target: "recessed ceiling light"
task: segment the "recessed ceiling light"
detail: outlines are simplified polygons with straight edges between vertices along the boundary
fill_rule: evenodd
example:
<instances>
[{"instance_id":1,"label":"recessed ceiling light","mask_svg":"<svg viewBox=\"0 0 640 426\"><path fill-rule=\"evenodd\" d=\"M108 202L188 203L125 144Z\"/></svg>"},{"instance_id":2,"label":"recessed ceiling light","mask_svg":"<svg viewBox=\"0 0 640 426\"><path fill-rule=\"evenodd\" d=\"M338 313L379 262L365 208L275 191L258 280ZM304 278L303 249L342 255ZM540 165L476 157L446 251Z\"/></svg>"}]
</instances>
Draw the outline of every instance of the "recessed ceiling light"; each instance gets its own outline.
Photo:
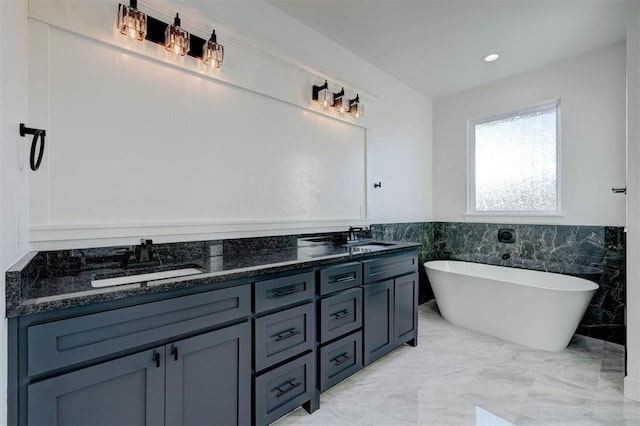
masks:
<instances>
[{"instance_id":1,"label":"recessed ceiling light","mask_svg":"<svg viewBox=\"0 0 640 426\"><path fill-rule=\"evenodd\" d=\"M496 53L493 53L486 55L483 59L484 62L493 62L499 59L500 55Z\"/></svg>"}]
</instances>

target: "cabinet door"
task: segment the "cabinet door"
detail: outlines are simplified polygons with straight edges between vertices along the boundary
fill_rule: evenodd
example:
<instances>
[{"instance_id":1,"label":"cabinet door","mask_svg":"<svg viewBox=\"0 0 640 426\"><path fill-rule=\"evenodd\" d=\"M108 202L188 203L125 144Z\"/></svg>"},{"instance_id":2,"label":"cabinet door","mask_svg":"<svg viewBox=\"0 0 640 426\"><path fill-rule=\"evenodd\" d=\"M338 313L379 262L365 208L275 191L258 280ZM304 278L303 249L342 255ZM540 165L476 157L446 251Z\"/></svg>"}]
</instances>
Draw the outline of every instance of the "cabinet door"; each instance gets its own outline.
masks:
<instances>
[{"instance_id":1,"label":"cabinet door","mask_svg":"<svg viewBox=\"0 0 640 426\"><path fill-rule=\"evenodd\" d=\"M250 423L251 403L251 324L247 322L179 341L166 345L166 425L242 425Z\"/></svg>"},{"instance_id":2,"label":"cabinet door","mask_svg":"<svg viewBox=\"0 0 640 426\"><path fill-rule=\"evenodd\" d=\"M394 329L394 280L388 280L364 286L364 365L367 365L379 358L393 349L394 339L393 333Z\"/></svg>"},{"instance_id":3,"label":"cabinet door","mask_svg":"<svg viewBox=\"0 0 640 426\"><path fill-rule=\"evenodd\" d=\"M394 300L395 300L394 321L395 330L394 334L396 347L406 342L413 340L413 346L416 346L417 330L418 278L416 273L396 278Z\"/></svg>"},{"instance_id":4,"label":"cabinet door","mask_svg":"<svg viewBox=\"0 0 640 426\"><path fill-rule=\"evenodd\" d=\"M28 390L28 425L162 425L164 421L164 346L154 349L117 359L29 385Z\"/></svg>"}]
</instances>

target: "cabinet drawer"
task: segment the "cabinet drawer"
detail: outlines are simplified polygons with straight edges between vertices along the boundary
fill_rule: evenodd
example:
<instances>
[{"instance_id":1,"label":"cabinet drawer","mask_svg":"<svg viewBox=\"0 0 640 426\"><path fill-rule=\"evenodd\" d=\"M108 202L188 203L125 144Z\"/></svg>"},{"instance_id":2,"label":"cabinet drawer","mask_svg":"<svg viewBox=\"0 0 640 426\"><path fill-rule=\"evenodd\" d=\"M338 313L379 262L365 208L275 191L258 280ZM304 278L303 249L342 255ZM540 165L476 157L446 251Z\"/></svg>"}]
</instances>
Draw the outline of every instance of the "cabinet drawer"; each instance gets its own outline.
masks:
<instances>
[{"instance_id":1,"label":"cabinet drawer","mask_svg":"<svg viewBox=\"0 0 640 426\"><path fill-rule=\"evenodd\" d=\"M391 256L368 260L363 261L364 282L368 283L386 279L410 273L417 271L417 265L418 259L416 254L413 253L408 255L407 254Z\"/></svg>"},{"instance_id":2,"label":"cabinet drawer","mask_svg":"<svg viewBox=\"0 0 640 426\"><path fill-rule=\"evenodd\" d=\"M314 275L313 272L309 272L300 274L262 281L254 283L255 293L255 312L259 313L311 299L314 297L315 291Z\"/></svg>"},{"instance_id":3,"label":"cabinet drawer","mask_svg":"<svg viewBox=\"0 0 640 426\"><path fill-rule=\"evenodd\" d=\"M320 295L324 295L361 285L362 283L362 264L358 262L351 263L325 268L319 271L320 278L319 282L320 290Z\"/></svg>"},{"instance_id":4,"label":"cabinet drawer","mask_svg":"<svg viewBox=\"0 0 640 426\"><path fill-rule=\"evenodd\" d=\"M320 340L323 343L348 333L361 327L362 323L362 288L354 288L320 300Z\"/></svg>"},{"instance_id":5,"label":"cabinet drawer","mask_svg":"<svg viewBox=\"0 0 640 426\"><path fill-rule=\"evenodd\" d=\"M299 406L313 397L315 388L315 367L314 354L310 353L263 375L255 378L255 399L256 425L264 425L270 423Z\"/></svg>"},{"instance_id":6,"label":"cabinet drawer","mask_svg":"<svg viewBox=\"0 0 640 426\"><path fill-rule=\"evenodd\" d=\"M358 371L362 368L362 340L361 331L345 337L320 349L320 391L324 391Z\"/></svg>"},{"instance_id":7,"label":"cabinet drawer","mask_svg":"<svg viewBox=\"0 0 640 426\"><path fill-rule=\"evenodd\" d=\"M212 291L93 314L37 325L29 326L27 331L28 347L28 372L30 376L123 351L158 341L212 327L222 323L249 316L251 312L251 293L249 284L241 286Z\"/></svg>"},{"instance_id":8,"label":"cabinet drawer","mask_svg":"<svg viewBox=\"0 0 640 426\"><path fill-rule=\"evenodd\" d=\"M255 369L258 371L313 348L315 343L315 314L314 303L309 303L301 306L255 319Z\"/></svg>"}]
</instances>

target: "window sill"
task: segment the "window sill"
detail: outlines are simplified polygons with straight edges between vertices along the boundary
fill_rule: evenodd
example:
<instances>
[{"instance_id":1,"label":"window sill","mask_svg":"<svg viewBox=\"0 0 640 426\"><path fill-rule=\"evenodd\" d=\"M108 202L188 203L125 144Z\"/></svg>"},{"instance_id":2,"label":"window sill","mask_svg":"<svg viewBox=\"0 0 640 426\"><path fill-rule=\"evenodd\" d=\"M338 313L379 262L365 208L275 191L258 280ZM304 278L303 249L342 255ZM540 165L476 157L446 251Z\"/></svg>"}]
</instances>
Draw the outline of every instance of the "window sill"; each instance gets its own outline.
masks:
<instances>
[{"instance_id":1,"label":"window sill","mask_svg":"<svg viewBox=\"0 0 640 426\"><path fill-rule=\"evenodd\" d=\"M472 213L467 213L463 215L464 221L472 222L482 219L483 221L496 223L501 222L532 223L543 223L548 224L559 223L566 215L563 213L552 213L524 212L474 212Z\"/></svg>"}]
</instances>

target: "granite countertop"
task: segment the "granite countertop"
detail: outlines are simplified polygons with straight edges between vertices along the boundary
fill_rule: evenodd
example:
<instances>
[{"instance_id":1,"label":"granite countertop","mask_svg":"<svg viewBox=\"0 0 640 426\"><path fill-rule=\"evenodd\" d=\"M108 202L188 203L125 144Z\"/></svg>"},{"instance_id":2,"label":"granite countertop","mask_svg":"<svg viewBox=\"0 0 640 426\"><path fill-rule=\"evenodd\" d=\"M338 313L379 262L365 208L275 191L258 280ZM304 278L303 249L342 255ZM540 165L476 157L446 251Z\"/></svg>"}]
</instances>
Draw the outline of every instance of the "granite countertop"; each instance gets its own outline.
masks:
<instances>
[{"instance_id":1,"label":"granite countertop","mask_svg":"<svg viewBox=\"0 0 640 426\"><path fill-rule=\"evenodd\" d=\"M375 255L392 253L416 248L420 245L413 243L364 240L356 244L344 244L331 237L311 237L301 238L297 237L269 237L250 239L161 244L154 246L154 262L140 263L130 262L124 270L120 260L125 249L121 247L45 252L30 252L6 272L6 317L13 317L127 298L132 296L157 293L178 289L220 283L223 287L227 281L290 270L353 260L361 260ZM185 268L196 268L200 273L179 277L165 278L99 288L92 287L92 280L169 271Z\"/></svg>"}]
</instances>

